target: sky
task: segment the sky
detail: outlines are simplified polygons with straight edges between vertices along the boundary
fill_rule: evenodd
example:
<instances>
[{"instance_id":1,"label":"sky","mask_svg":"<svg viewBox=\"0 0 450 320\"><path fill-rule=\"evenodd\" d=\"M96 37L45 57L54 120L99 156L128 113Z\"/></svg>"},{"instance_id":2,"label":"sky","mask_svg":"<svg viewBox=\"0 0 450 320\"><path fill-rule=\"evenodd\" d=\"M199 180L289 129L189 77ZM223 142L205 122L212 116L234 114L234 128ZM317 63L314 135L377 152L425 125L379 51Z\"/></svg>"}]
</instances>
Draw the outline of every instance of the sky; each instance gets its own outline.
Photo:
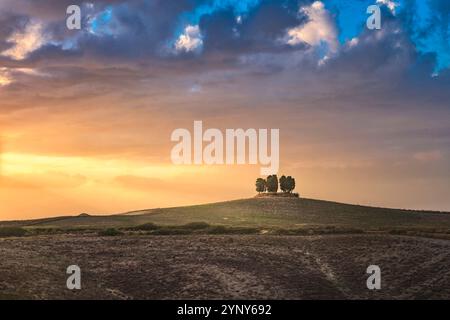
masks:
<instances>
[{"instance_id":1,"label":"sky","mask_svg":"<svg viewBox=\"0 0 450 320\"><path fill-rule=\"evenodd\" d=\"M446 0L279 0L121 0L99 1L49 0L0 0L0 220L23 219L84 213L104 214L149 208L196 204L250 197L255 194L254 182L260 174L260 165L174 165L171 160L171 133L178 128L192 129L194 120L202 120L204 128L278 128L280 132L280 174L296 177L296 191L305 197L376 206L450 211L450 2ZM68 30L66 8L73 3L81 7L81 30ZM374 4L381 8L381 30L370 30L366 27L367 7Z\"/></svg>"}]
</instances>

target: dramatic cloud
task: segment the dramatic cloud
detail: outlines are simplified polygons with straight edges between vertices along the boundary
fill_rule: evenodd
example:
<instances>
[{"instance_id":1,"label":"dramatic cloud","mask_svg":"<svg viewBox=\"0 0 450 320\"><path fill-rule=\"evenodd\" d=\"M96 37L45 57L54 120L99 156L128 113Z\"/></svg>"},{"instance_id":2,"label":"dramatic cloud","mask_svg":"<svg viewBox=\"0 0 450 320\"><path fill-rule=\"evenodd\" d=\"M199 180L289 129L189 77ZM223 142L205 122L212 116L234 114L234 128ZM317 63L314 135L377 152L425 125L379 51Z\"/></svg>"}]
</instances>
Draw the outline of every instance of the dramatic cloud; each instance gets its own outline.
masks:
<instances>
[{"instance_id":1,"label":"dramatic cloud","mask_svg":"<svg viewBox=\"0 0 450 320\"><path fill-rule=\"evenodd\" d=\"M353 1L331 0L200 0L196 1L156 0L101 0L92 2L79 0L1 0L0 5L0 71L1 205L0 218L66 213L77 213L86 211L111 212L140 208L215 201L252 195L258 167L175 167L170 162L170 133L176 128L190 128L194 120L202 120L208 128L281 128L281 173L298 176L300 192L306 196L386 206L450 209L450 97L449 0L363 0ZM78 4L82 10L82 30L67 30L65 21L67 5ZM366 29L367 6L380 4L382 16L382 30ZM219 194L211 185L223 180ZM236 179L243 183L236 187Z\"/></svg>"},{"instance_id":2,"label":"dramatic cloud","mask_svg":"<svg viewBox=\"0 0 450 320\"><path fill-rule=\"evenodd\" d=\"M35 76L33 77L40 76L48 76L48 74L43 73L35 69L29 68L12 68L0 67L0 86L5 86L11 84L17 80L20 76Z\"/></svg>"},{"instance_id":3,"label":"dramatic cloud","mask_svg":"<svg viewBox=\"0 0 450 320\"><path fill-rule=\"evenodd\" d=\"M177 51L192 52L201 50L203 43L202 36L198 25L194 26L188 25L185 29L183 34L181 34L175 43L175 48Z\"/></svg>"},{"instance_id":4,"label":"dramatic cloud","mask_svg":"<svg viewBox=\"0 0 450 320\"><path fill-rule=\"evenodd\" d=\"M334 53L338 50L337 31L333 19L321 1L316 1L309 6L299 8L300 12L304 14L308 17L308 22L299 26L288 30L286 42L290 45L294 46L302 43L306 43L314 47L318 47L325 45L330 53Z\"/></svg>"},{"instance_id":5,"label":"dramatic cloud","mask_svg":"<svg viewBox=\"0 0 450 320\"><path fill-rule=\"evenodd\" d=\"M10 73L7 68L0 68L0 87L3 86L5 86L11 83L12 83L13 80L12 79Z\"/></svg>"},{"instance_id":6,"label":"dramatic cloud","mask_svg":"<svg viewBox=\"0 0 450 320\"><path fill-rule=\"evenodd\" d=\"M43 25L39 22L31 21L26 25L25 30L16 32L12 35L5 41L12 44L12 47L2 52L1 51L1 55L11 58L15 60L22 60L26 58L29 54L43 46L46 42L46 37L43 32Z\"/></svg>"},{"instance_id":7,"label":"dramatic cloud","mask_svg":"<svg viewBox=\"0 0 450 320\"><path fill-rule=\"evenodd\" d=\"M395 14L396 10L396 8L400 5L396 2L391 0L377 0L376 3L379 4L387 6L390 11L394 14Z\"/></svg>"}]
</instances>

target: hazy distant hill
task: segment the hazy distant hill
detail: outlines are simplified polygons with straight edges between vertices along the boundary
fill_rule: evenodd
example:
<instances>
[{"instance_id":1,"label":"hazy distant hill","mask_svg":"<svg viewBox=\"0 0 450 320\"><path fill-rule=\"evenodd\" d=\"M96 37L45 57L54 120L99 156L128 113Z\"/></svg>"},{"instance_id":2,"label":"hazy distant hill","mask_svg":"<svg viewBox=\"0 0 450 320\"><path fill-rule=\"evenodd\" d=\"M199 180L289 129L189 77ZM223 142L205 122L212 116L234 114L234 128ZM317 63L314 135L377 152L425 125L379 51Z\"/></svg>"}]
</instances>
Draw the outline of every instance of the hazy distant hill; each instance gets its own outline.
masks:
<instances>
[{"instance_id":1,"label":"hazy distant hill","mask_svg":"<svg viewBox=\"0 0 450 320\"><path fill-rule=\"evenodd\" d=\"M425 228L450 229L450 214L442 212L420 211L380 208L345 204L319 200L291 198L252 198L239 200L200 205L180 207L145 210L116 215L100 216L95 216L84 214L78 216L62 217L34 220L10 222L1 222L0 226L10 225L34 228L78 228L83 227L96 228L132 226L150 222L160 225L178 225L201 221L214 225L287 228L333 226L349 227L367 230L402 228Z\"/></svg>"}]
</instances>

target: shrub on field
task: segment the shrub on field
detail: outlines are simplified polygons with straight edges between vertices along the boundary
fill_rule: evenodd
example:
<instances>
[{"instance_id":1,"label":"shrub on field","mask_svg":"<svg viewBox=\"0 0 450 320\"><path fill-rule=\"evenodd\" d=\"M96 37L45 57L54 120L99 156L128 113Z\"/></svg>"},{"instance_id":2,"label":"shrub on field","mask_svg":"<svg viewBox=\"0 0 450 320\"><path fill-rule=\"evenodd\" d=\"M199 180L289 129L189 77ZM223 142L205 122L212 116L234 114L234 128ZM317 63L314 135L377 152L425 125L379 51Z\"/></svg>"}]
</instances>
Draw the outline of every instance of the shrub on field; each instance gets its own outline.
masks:
<instances>
[{"instance_id":1,"label":"shrub on field","mask_svg":"<svg viewBox=\"0 0 450 320\"><path fill-rule=\"evenodd\" d=\"M114 228L107 228L109 229L102 230L98 232L98 235L101 236L116 236L124 234L120 231Z\"/></svg>"},{"instance_id":2,"label":"shrub on field","mask_svg":"<svg viewBox=\"0 0 450 320\"><path fill-rule=\"evenodd\" d=\"M186 229L177 228L171 227L159 227L161 228L151 231L150 232L151 235L187 235L192 233L192 230Z\"/></svg>"},{"instance_id":3,"label":"shrub on field","mask_svg":"<svg viewBox=\"0 0 450 320\"><path fill-rule=\"evenodd\" d=\"M245 227L230 227L218 225L219 226L212 226L206 230L208 234L256 234L260 232L261 231L257 228Z\"/></svg>"},{"instance_id":4,"label":"shrub on field","mask_svg":"<svg viewBox=\"0 0 450 320\"><path fill-rule=\"evenodd\" d=\"M19 237L24 236L27 232L25 229L18 227L0 227L0 237Z\"/></svg>"},{"instance_id":5,"label":"shrub on field","mask_svg":"<svg viewBox=\"0 0 450 320\"><path fill-rule=\"evenodd\" d=\"M204 222L193 222L184 225L180 227L184 229L194 230L198 230L205 229L211 226L208 223Z\"/></svg>"},{"instance_id":6,"label":"shrub on field","mask_svg":"<svg viewBox=\"0 0 450 320\"><path fill-rule=\"evenodd\" d=\"M148 231L155 230L159 228L160 227L153 223L147 223L133 227L130 228L130 230L137 231Z\"/></svg>"}]
</instances>

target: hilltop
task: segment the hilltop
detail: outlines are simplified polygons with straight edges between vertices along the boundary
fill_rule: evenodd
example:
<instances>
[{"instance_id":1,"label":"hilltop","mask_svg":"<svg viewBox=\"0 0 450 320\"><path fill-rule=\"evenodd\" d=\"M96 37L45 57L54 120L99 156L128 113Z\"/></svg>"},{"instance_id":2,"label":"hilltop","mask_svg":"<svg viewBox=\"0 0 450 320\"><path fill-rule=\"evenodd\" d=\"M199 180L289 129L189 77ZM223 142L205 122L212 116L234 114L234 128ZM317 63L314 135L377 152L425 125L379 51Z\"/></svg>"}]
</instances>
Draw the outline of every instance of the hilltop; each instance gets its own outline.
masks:
<instances>
[{"instance_id":1,"label":"hilltop","mask_svg":"<svg viewBox=\"0 0 450 320\"><path fill-rule=\"evenodd\" d=\"M369 230L390 230L399 228L412 229L439 229L450 230L450 214L443 212L423 211L381 208L302 198L263 197L189 206L151 209L104 216L85 214L81 215L22 221L0 222L0 226L15 226L29 228L116 228L137 226L146 223L152 223L160 225L182 225L194 222L203 222L213 225L219 225L239 227L276 228L326 227L331 226Z\"/></svg>"}]
</instances>

